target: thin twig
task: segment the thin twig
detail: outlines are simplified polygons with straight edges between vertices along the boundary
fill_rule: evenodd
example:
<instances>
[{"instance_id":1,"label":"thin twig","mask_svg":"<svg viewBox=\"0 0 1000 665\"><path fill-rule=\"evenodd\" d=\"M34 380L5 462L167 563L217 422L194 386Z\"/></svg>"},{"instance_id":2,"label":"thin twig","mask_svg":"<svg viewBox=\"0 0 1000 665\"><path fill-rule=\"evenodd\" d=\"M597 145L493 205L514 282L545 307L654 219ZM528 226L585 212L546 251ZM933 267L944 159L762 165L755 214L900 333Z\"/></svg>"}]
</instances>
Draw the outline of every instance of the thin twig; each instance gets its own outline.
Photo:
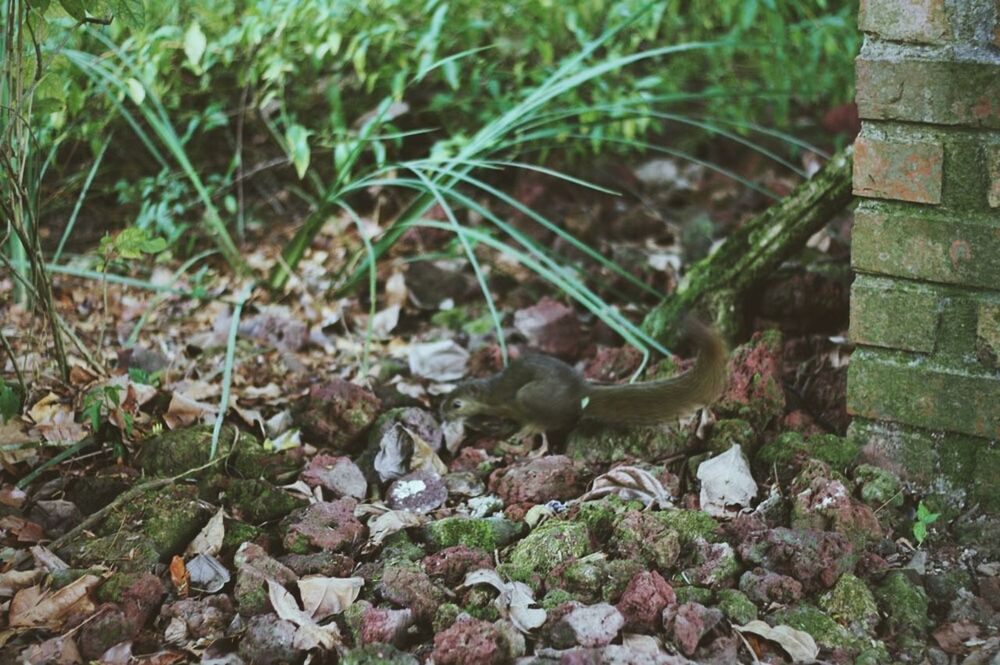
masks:
<instances>
[{"instance_id":1,"label":"thin twig","mask_svg":"<svg viewBox=\"0 0 1000 665\"><path fill-rule=\"evenodd\" d=\"M19 386L22 392L22 394L26 399L28 392L24 378L12 348L3 332L2 328L0 328L0 340L13 366Z\"/></svg>"}]
</instances>

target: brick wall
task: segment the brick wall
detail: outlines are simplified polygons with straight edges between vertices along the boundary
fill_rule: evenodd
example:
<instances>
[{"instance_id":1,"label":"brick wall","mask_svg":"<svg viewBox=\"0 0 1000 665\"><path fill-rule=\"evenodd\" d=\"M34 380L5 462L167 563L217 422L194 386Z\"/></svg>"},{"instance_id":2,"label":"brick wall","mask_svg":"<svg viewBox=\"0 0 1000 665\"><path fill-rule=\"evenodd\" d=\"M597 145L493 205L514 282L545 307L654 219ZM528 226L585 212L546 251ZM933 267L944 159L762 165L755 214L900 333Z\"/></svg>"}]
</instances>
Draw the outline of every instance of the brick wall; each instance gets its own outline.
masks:
<instances>
[{"instance_id":1,"label":"brick wall","mask_svg":"<svg viewBox=\"0 0 1000 665\"><path fill-rule=\"evenodd\" d=\"M854 417L851 433L862 440L868 458L891 467L926 492L935 494L958 511L976 503L992 515L1000 515L1000 126L1000 0L861 0L859 23L867 38L856 64L857 103L864 126L855 146L854 191L860 199L853 232L852 262L857 275L852 291L850 335L858 346L849 370L848 407Z\"/></svg>"}]
</instances>

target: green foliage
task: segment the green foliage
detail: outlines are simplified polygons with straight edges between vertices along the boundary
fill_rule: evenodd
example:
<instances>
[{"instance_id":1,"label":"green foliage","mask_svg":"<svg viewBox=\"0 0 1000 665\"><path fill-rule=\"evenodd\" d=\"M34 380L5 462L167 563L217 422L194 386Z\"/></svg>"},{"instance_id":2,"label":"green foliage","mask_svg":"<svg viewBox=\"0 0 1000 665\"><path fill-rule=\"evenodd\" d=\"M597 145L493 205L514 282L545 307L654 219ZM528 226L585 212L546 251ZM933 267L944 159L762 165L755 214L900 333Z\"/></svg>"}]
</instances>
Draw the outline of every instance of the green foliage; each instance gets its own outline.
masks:
<instances>
[{"instance_id":1,"label":"green foliage","mask_svg":"<svg viewBox=\"0 0 1000 665\"><path fill-rule=\"evenodd\" d=\"M22 408L22 396L16 387L0 380L0 421L5 422L9 421L20 413Z\"/></svg>"},{"instance_id":2,"label":"green foliage","mask_svg":"<svg viewBox=\"0 0 1000 665\"><path fill-rule=\"evenodd\" d=\"M141 258L145 254L156 254L166 249L167 243L163 238L151 236L145 229L131 227L123 230L112 236L106 235L101 239L99 251L104 256L115 256L128 260Z\"/></svg>"},{"instance_id":3,"label":"green foliage","mask_svg":"<svg viewBox=\"0 0 1000 665\"><path fill-rule=\"evenodd\" d=\"M90 423L91 427L95 432L100 427L102 420L108 419L111 414L119 415L127 434L131 434L133 416L120 408L121 396L121 386L115 385L107 385L90 390L83 398L82 413Z\"/></svg>"},{"instance_id":4,"label":"green foliage","mask_svg":"<svg viewBox=\"0 0 1000 665\"><path fill-rule=\"evenodd\" d=\"M912 529L913 535L919 546L922 545L928 534L928 527L940 517L940 513L932 513L921 500L917 507L915 520Z\"/></svg>"}]
</instances>

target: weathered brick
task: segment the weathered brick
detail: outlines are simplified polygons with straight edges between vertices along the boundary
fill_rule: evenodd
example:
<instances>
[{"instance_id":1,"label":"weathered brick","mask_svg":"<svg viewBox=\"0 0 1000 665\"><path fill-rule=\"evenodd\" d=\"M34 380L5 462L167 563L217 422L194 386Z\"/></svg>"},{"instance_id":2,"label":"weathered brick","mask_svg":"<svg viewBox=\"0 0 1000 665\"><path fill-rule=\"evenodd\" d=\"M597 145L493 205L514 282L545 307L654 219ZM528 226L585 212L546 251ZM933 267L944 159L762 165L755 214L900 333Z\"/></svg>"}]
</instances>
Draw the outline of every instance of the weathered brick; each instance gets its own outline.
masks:
<instances>
[{"instance_id":1,"label":"weathered brick","mask_svg":"<svg viewBox=\"0 0 1000 665\"><path fill-rule=\"evenodd\" d=\"M1000 492L996 492L996 480L1000 475L1000 445L988 439L935 430L922 429L891 422L877 422L858 417L852 423L847 436L860 442L864 461L891 469L921 493L942 493L953 501L968 493L968 503L979 503L987 511L1000 512Z\"/></svg>"},{"instance_id":2,"label":"weathered brick","mask_svg":"<svg viewBox=\"0 0 1000 665\"><path fill-rule=\"evenodd\" d=\"M864 119L900 120L945 125L961 125L986 128L1000 128L1000 64L987 61L952 61L909 58L897 55L885 56L862 55L856 61L856 100L860 117Z\"/></svg>"},{"instance_id":3,"label":"weathered brick","mask_svg":"<svg viewBox=\"0 0 1000 665\"><path fill-rule=\"evenodd\" d=\"M852 343L930 353L934 350L940 312L940 296L928 285L902 283L896 280L866 276L859 276L851 287L850 336Z\"/></svg>"},{"instance_id":4,"label":"weathered brick","mask_svg":"<svg viewBox=\"0 0 1000 665\"><path fill-rule=\"evenodd\" d=\"M979 304L977 315L976 344L977 356L984 365L995 370L1000 368L1000 303L983 302Z\"/></svg>"},{"instance_id":5,"label":"weathered brick","mask_svg":"<svg viewBox=\"0 0 1000 665\"><path fill-rule=\"evenodd\" d=\"M1000 145L992 145L985 148L988 174L987 200L990 207L995 208L1000 207Z\"/></svg>"},{"instance_id":6,"label":"weathered brick","mask_svg":"<svg viewBox=\"0 0 1000 665\"><path fill-rule=\"evenodd\" d=\"M940 43L946 40L950 32L943 0L862 0L860 4L859 17L859 27L862 31L872 33L889 40L919 43Z\"/></svg>"},{"instance_id":7,"label":"weathered brick","mask_svg":"<svg viewBox=\"0 0 1000 665\"><path fill-rule=\"evenodd\" d=\"M892 141L859 136L855 143L853 181L853 190L855 195L936 204L941 201L943 149L941 143Z\"/></svg>"},{"instance_id":8,"label":"weathered brick","mask_svg":"<svg viewBox=\"0 0 1000 665\"><path fill-rule=\"evenodd\" d=\"M855 212L855 222L852 233L852 264L856 271L994 289L1000 286L1000 225L961 221L957 218L933 216L922 217L897 211L887 212L863 206Z\"/></svg>"},{"instance_id":9,"label":"weathered brick","mask_svg":"<svg viewBox=\"0 0 1000 665\"><path fill-rule=\"evenodd\" d=\"M853 353L848 374L847 409L852 414L867 418L893 421L930 429L937 429L993 439L1000 438L1000 382L989 372L978 374L924 362L915 362L912 355L862 348Z\"/></svg>"}]
</instances>

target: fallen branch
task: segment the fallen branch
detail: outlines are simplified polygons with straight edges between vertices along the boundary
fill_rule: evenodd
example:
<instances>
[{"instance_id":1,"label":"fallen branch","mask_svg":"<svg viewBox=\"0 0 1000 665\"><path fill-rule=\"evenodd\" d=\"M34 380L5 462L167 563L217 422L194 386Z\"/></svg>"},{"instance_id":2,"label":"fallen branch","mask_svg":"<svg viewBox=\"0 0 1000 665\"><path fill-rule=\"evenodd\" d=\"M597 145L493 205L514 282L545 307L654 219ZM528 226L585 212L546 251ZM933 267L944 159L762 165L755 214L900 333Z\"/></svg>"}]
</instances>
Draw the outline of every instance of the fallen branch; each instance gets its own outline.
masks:
<instances>
[{"instance_id":1,"label":"fallen branch","mask_svg":"<svg viewBox=\"0 0 1000 665\"><path fill-rule=\"evenodd\" d=\"M649 334L669 346L676 343L684 313L694 308L705 307L725 336L731 340L738 335L741 327L740 296L761 282L786 260L800 250L807 240L837 214L850 204L852 197L852 162L853 148L849 146L832 157L822 169L781 201L748 221L725 240L712 254L691 266L675 292L648 314L643 325Z\"/></svg>"}]
</instances>

